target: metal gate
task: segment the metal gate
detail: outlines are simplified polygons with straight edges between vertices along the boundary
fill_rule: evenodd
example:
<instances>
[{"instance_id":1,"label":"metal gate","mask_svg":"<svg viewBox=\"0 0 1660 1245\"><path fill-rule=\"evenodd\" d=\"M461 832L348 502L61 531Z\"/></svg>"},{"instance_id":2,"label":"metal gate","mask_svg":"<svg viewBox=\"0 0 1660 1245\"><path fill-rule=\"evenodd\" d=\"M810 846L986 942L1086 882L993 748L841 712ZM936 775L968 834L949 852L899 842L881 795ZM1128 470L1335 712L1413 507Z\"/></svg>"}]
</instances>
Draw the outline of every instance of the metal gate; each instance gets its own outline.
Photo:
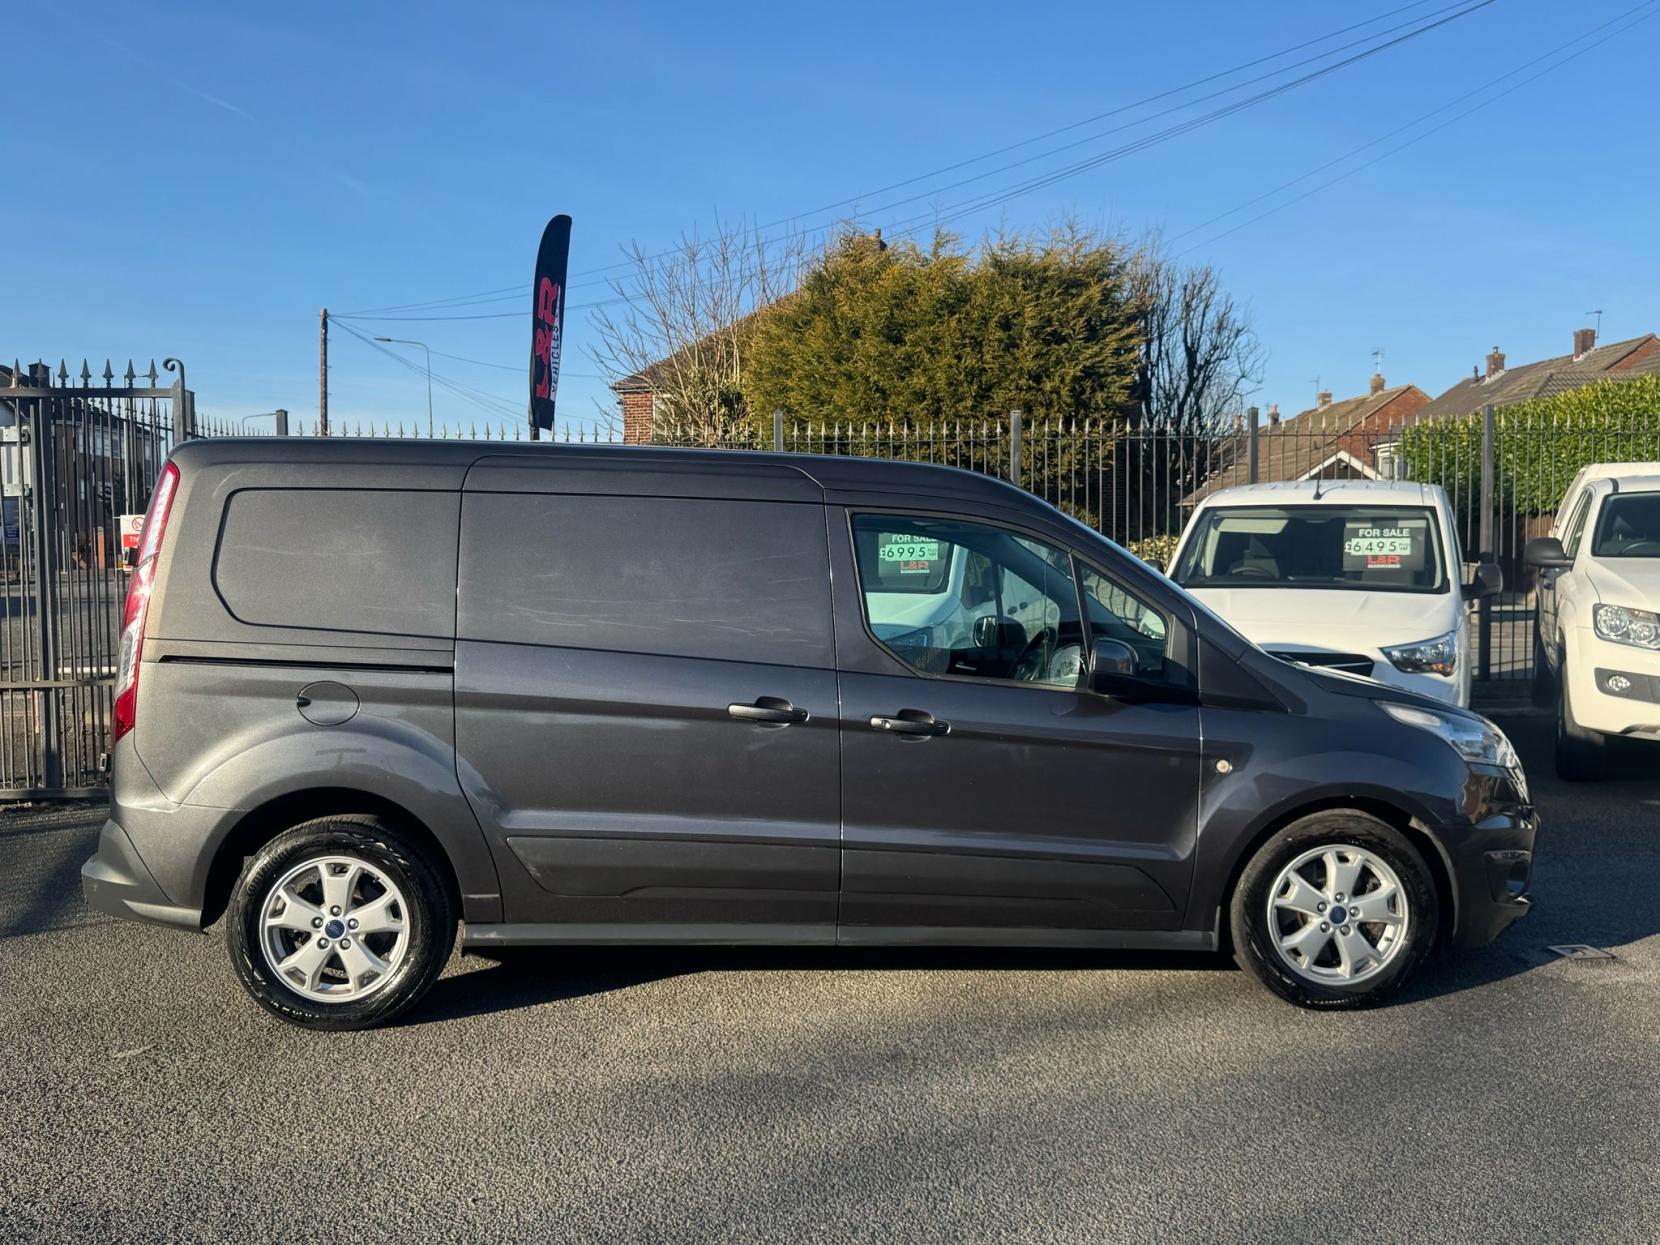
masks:
<instances>
[{"instance_id":1,"label":"metal gate","mask_svg":"<svg viewBox=\"0 0 1660 1245\"><path fill-rule=\"evenodd\" d=\"M185 387L182 363L168 358L163 367L175 375L172 385L160 386L154 362L146 374L135 373L130 362L120 382L107 361L100 386L84 361L77 386L62 363L56 377L44 366L0 368L0 482L3 486L3 593L0 597L0 799L96 794L103 785L121 617L128 579L122 516L143 515L162 464L176 441L193 433L193 395Z\"/></svg>"}]
</instances>

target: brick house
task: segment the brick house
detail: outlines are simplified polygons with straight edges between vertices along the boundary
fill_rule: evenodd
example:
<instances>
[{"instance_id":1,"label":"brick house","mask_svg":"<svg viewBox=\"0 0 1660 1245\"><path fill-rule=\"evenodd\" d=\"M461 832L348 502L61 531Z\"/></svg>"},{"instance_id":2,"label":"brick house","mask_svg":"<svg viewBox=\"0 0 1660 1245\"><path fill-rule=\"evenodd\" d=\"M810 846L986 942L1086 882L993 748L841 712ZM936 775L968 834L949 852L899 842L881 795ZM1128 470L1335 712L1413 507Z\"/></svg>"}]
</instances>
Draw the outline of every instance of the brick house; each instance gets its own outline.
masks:
<instances>
[{"instance_id":1,"label":"brick house","mask_svg":"<svg viewBox=\"0 0 1660 1245\"><path fill-rule=\"evenodd\" d=\"M1318 393L1316 405L1288 420L1281 419L1276 404L1258 435L1258 482L1318 479L1387 478L1393 474L1387 448L1398 429L1418 421L1430 403L1429 395L1413 384L1389 387L1381 374L1373 374L1367 394L1334 402L1331 391ZM1182 500L1190 506L1214 491L1250 482L1249 459L1242 449L1232 463Z\"/></svg>"},{"instance_id":2,"label":"brick house","mask_svg":"<svg viewBox=\"0 0 1660 1245\"><path fill-rule=\"evenodd\" d=\"M1478 366L1472 375L1435 398L1421 413L1430 419L1454 418L1476 413L1489 403L1496 407L1565 393L1602 380L1619 380L1660 373L1660 338L1652 333L1609 345L1596 345L1596 330L1585 328L1574 331L1572 353L1511 367L1497 346L1486 356L1485 371Z\"/></svg>"}]
</instances>

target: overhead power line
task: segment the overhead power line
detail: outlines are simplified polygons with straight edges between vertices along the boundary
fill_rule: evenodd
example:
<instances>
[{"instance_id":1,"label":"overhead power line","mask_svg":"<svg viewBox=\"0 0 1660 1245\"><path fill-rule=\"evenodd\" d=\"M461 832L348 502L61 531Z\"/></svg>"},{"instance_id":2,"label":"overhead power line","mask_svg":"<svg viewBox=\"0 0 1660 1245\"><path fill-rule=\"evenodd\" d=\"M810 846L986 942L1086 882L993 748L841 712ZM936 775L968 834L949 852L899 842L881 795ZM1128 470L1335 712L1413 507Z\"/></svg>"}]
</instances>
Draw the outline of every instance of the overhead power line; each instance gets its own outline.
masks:
<instances>
[{"instance_id":1,"label":"overhead power line","mask_svg":"<svg viewBox=\"0 0 1660 1245\"><path fill-rule=\"evenodd\" d=\"M1008 186L939 210L900 220L893 227L900 236L931 225L938 226L1002 204L1160 144L1280 96L1389 49L1492 4L1496 0L1479 0L1452 14L1299 77L1111 149ZM913 196L907 203L923 196Z\"/></svg>"},{"instance_id":2,"label":"overhead power line","mask_svg":"<svg viewBox=\"0 0 1660 1245\"><path fill-rule=\"evenodd\" d=\"M1347 179L1512 94L1658 15L1660 0L1647 0L1493 79L1384 134L1201 223L1172 236L1172 240L1190 236L1292 188L1446 112L1545 61L1556 60L1501 91L1453 115L1446 120L1303 192L1177 253L1178 257L1212 244ZM1562 57L1567 50L1618 23L1620 27Z\"/></svg>"},{"instance_id":3,"label":"overhead power line","mask_svg":"<svg viewBox=\"0 0 1660 1245\"><path fill-rule=\"evenodd\" d=\"M833 209L847 206L950 173L1007 153L1235 75L1386 20L1412 9L1421 8L1430 0L1417 0L1362 21L1117 107L895 183L761 225L760 229L769 229ZM1469 6L1462 0L1405 22L1264 75L1183 104L1176 105L1131 124L1140 125L1169 114L1313 62L1426 19L1440 17L1457 8L1458 12L1404 37L1409 38L1493 2L1488 0ZM343 313L344 317L391 318L394 313L494 302L524 295L524 285L513 285L446 298L374 307ZM1132 127L1125 125L957 182L873 210L865 215L887 210L1045 157ZM581 271L573 275L578 279L629 267L634 261L630 260ZM647 257L648 262L674 253L666 251ZM1379 51L1402 40L1396 40L1379 47ZM503 319L518 313L498 313Z\"/></svg>"},{"instance_id":4,"label":"overhead power line","mask_svg":"<svg viewBox=\"0 0 1660 1245\"><path fill-rule=\"evenodd\" d=\"M433 383L485 412L502 418L515 419L522 417L523 409L510 399L488 393L436 373L432 373ZM424 377L428 370L382 345L350 325L342 323L339 327L356 339L407 369Z\"/></svg>"},{"instance_id":5,"label":"overhead power line","mask_svg":"<svg viewBox=\"0 0 1660 1245\"><path fill-rule=\"evenodd\" d=\"M518 311L493 313L475 313L451 315L382 315L331 313L331 320L352 320L376 323L406 321L455 321L524 318L525 313ZM612 298L584 303L567 305L566 311L589 310L634 301L629 297L620 296Z\"/></svg>"}]
</instances>

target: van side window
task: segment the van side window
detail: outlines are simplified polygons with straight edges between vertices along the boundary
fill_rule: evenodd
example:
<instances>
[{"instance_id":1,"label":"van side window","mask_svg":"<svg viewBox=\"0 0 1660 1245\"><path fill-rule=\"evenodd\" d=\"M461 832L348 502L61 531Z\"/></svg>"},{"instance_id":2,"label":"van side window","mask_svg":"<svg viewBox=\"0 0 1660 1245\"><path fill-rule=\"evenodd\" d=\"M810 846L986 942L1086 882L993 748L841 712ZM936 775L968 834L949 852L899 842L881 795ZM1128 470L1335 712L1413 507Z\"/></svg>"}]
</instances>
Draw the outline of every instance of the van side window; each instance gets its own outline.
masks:
<instances>
[{"instance_id":1,"label":"van side window","mask_svg":"<svg viewBox=\"0 0 1660 1245\"><path fill-rule=\"evenodd\" d=\"M829 562L823 506L795 503L590 495L469 493L463 506L457 631L459 639L821 668L833 667Z\"/></svg>"},{"instance_id":2,"label":"van side window","mask_svg":"<svg viewBox=\"0 0 1660 1245\"><path fill-rule=\"evenodd\" d=\"M1566 538L1563 542L1565 552L1570 559L1576 557L1583 534L1592 498L1588 492L1581 500L1575 511L1567 532Z\"/></svg>"},{"instance_id":3,"label":"van side window","mask_svg":"<svg viewBox=\"0 0 1660 1245\"><path fill-rule=\"evenodd\" d=\"M876 641L895 657L920 672L1075 688L1084 666L1077 593L1068 552L991 525L919 516L857 515L853 521L853 538L867 622Z\"/></svg>"},{"instance_id":4,"label":"van side window","mask_svg":"<svg viewBox=\"0 0 1660 1245\"><path fill-rule=\"evenodd\" d=\"M454 635L455 542L459 500L454 492L387 489L243 488L232 493L226 503L212 566L212 582L231 615L244 624L311 630L448 638Z\"/></svg>"}]
</instances>

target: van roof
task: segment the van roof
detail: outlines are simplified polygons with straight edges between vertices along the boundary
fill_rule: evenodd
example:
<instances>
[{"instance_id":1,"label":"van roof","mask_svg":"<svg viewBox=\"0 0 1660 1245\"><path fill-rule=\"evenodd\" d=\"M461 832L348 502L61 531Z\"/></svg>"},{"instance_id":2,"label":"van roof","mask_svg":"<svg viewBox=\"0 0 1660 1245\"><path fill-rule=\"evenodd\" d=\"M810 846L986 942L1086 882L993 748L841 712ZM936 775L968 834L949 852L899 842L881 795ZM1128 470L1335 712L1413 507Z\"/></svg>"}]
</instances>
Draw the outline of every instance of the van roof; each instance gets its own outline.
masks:
<instances>
[{"instance_id":1,"label":"van roof","mask_svg":"<svg viewBox=\"0 0 1660 1245\"><path fill-rule=\"evenodd\" d=\"M1281 481L1235 486L1212 493L1200 503L1199 509L1260 504L1327 504L1331 505L1378 504L1413 504L1434 505L1442 498L1440 485L1403 481L1358 479Z\"/></svg>"},{"instance_id":2,"label":"van roof","mask_svg":"<svg viewBox=\"0 0 1660 1245\"><path fill-rule=\"evenodd\" d=\"M427 441L373 438L265 437L203 439L182 444L171 455L182 471L244 463L307 463L407 469L433 468L464 469L486 459L541 460L569 467L600 464L696 472L701 466L716 467L725 475L748 464L775 475L780 467L792 468L828 492L924 493L1006 506L1042 500L1000 479L959 467L842 455L624 445L590 445L526 442Z\"/></svg>"},{"instance_id":3,"label":"van roof","mask_svg":"<svg viewBox=\"0 0 1660 1245\"><path fill-rule=\"evenodd\" d=\"M1623 481L1627 477L1642 477L1660 475L1660 461L1632 461L1628 462L1607 462L1590 464L1580 469L1577 477L1577 481L1586 482L1601 479L1619 478Z\"/></svg>"},{"instance_id":4,"label":"van roof","mask_svg":"<svg viewBox=\"0 0 1660 1245\"><path fill-rule=\"evenodd\" d=\"M1593 483L1600 485L1606 483L1609 487L1600 491L1622 493L1646 493L1660 491L1660 472L1652 474L1642 474L1599 477Z\"/></svg>"}]
</instances>

